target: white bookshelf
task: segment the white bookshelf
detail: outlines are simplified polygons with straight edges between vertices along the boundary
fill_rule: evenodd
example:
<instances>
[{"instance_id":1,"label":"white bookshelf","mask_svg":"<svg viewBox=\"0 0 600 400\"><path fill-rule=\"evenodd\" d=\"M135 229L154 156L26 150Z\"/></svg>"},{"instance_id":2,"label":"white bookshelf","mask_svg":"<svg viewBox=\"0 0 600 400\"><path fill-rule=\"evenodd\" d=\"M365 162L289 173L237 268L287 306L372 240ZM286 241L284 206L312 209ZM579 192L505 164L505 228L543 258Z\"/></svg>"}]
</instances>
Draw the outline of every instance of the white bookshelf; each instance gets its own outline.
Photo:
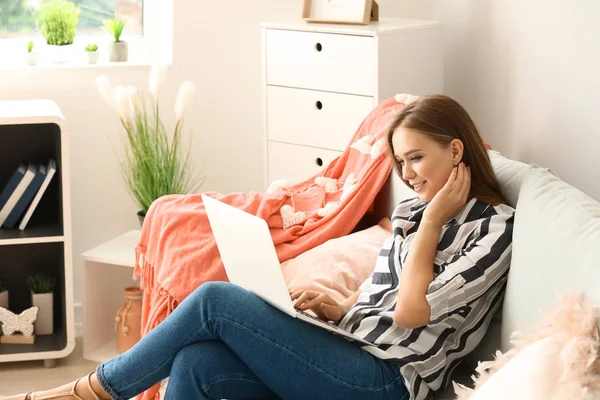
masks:
<instances>
[{"instance_id":1,"label":"white bookshelf","mask_svg":"<svg viewBox=\"0 0 600 400\"><path fill-rule=\"evenodd\" d=\"M8 362L34 360L43 360L46 367L54 366L56 359L67 357L75 347L73 291L71 213L71 203L70 199L68 134L65 119L58 105L50 100L20 100L16 101L0 101L0 191L20 163L47 164L51 158L57 162L57 171L36 209L25 230L0 228L0 279L7 284L9 293L9 309L17 314L31 306L31 296L26 282L28 276L38 273L51 273L57 281L54 293L54 333L50 335L37 335L34 345L16 345L0 344L0 362Z\"/></svg>"}]
</instances>

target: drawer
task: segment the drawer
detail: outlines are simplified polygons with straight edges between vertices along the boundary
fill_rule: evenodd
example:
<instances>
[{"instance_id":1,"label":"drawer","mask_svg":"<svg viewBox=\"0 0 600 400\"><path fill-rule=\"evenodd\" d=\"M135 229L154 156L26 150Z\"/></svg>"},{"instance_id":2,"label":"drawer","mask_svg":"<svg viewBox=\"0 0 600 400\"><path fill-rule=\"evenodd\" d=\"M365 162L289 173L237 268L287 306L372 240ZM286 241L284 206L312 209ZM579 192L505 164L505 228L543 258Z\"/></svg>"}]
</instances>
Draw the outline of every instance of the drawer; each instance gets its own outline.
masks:
<instances>
[{"instance_id":1,"label":"drawer","mask_svg":"<svg viewBox=\"0 0 600 400\"><path fill-rule=\"evenodd\" d=\"M291 31L272 29L268 29L266 33L266 64L267 84L371 96L375 96L375 69L376 49L373 37Z\"/></svg>"},{"instance_id":2,"label":"drawer","mask_svg":"<svg viewBox=\"0 0 600 400\"><path fill-rule=\"evenodd\" d=\"M370 97L281 87L277 86L269 86L267 90L267 125L268 139L283 142L343 151L346 147L364 119L374 107L374 99Z\"/></svg>"},{"instance_id":3,"label":"drawer","mask_svg":"<svg viewBox=\"0 0 600 400\"><path fill-rule=\"evenodd\" d=\"M331 161L342 154L342 152L288 144L268 141L268 161L267 186L271 184L274 180L285 179L289 180L290 184L301 182L310 178L326 167Z\"/></svg>"}]
</instances>

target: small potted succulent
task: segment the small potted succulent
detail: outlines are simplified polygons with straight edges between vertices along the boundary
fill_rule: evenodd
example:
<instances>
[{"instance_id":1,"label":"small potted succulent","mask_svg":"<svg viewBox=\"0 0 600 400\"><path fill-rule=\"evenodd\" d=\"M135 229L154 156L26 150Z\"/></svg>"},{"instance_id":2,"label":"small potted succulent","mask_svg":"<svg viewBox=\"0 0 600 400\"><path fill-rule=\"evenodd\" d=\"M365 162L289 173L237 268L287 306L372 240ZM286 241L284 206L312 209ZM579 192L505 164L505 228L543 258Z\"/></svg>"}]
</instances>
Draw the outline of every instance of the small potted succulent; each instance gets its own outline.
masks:
<instances>
[{"instance_id":1,"label":"small potted succulent","mask_svg":"<svg viewBox=\"0 0 600 400\"><path fill-rule=\"evenodd\" d=\"M31 292L31 305L39 307L38 317L35 323L34 327L36 335L53 334L53 322L54 318L53 311L54 300L53 293L56 282L55 278L45 274L39 274L27 277L27 283Z\"/></svg>"},{"instance_id":2,"label":"small potted succulent","mask_svg":"<svg viewBox=\"0 0 600 400\"><path fill-rule=\"evenodd\" d=\"M108 60L112 62L125 62L128 58L128 42L121 40L123 30L126 24L125 20L118 18L115 12L115 16L112 19L105 21L105 28L111 35L114 40L108 43Z\"/></svg>"},{"instance_id":3,"label":"small potted succulent","mask_svg":"<svg viewBox=\"0 0 600 400\"><path fill-rule=\"evenodd\" d=\"M98 60L99 56L98 48L97 44L88 44L85 48L88 58L88 64L96 64Z\"/></svg>"},{"instance_id":4,"label":"small potted succulent","mask_svg":"<svg viewBox=\"0 0 600 400\"><path fill-rule=\"evenodd\" d=\"M37 61L37 52L33 50L35 45L33 41L29 41L28 44L27 51L28 49L28 66L32 66L36 65Z\"/></svg>"},{"instance_id":5,"label":"small potted succulent","mask_svg":"<svg viewBox=\"0 0 600 400\"><path fill-rule=\"evenodd\" d=\"M8 289L5 284L1 281L0 282L0 307L7 309L8 309Z\"/></svg>"},{"instance_id":6,"label":"small potted succulent","mask_svg":"<svg viewBox=\"0 0 600 400\"><path fill-rule=\"evenodd\" d=\"M38 29L46 41L51 59L55 62L67 62L71 59L73 43L76 34L77 26L79 22L80 8L72 2L65 0L47 0L41 2L39 9L35 14L35 22Z\"/></svg>"}]
</instances>

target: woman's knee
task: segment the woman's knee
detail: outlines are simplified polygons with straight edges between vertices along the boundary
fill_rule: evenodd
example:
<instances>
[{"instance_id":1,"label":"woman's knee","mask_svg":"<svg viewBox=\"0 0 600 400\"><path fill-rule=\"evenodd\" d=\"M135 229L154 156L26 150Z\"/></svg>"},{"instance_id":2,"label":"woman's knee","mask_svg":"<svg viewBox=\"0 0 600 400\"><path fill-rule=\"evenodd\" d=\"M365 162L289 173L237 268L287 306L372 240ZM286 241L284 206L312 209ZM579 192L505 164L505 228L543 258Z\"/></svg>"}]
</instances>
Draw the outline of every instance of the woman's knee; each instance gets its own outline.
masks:
<instances>
[{"instance_id":1,"label":"woman's knee","mask_svg":"<svg viewBox=\"0 0 600 400\"><path fill-rule=\"evenodd\" d=\"M189 296L191 301L198 302L197 306L200 309L212 310L212 311L228 309L237 307L241 304L247 302L248 296L252 296L252 294L246 290L232 283L219 281L210 281L202 284Z\"/></svg>"},{"instance_id":2,"label":"woman's knee","mask_svg":"<svg viewBox=\"0 0 600 400\"><path fill-rule=\"evenodd\" d=\"M200 285L193 293L200 297L217 300L223 298L231 297L234 293L238 292L242 288L229 282L217 281L209 281Z\"/></svg>"}]
</instances>

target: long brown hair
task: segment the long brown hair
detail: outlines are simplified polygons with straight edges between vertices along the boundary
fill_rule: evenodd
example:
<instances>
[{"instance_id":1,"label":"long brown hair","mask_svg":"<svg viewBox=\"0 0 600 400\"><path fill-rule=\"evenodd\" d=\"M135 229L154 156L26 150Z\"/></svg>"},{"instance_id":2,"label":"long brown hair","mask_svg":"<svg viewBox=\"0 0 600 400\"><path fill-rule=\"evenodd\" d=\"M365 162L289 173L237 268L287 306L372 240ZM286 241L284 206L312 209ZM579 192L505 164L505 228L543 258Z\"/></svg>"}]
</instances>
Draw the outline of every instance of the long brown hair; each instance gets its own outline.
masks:
<instances>
[{"instance_id":1,"label":"long brown hair","mask_svg":"<svg viewBox=\"0 0 600 400\"><path fill-rule=\"evenodd\" d=\"M388 144L387 148L388 154L393 161L394 167L400 178L406 185L410 187L409 183L402 178L402 167L394 154L392 137L397 128L401 126L408 129L416 130L434 140L444 147L448 146L453 139L461 140L464 148L462 161L471 168L471 186L469 198L475 197L482 201L494 205L507 203L502 194L488 155L486 148L476 126L464 108L456 101L446 95L431 95L422 98L405 106L395 117L388 128L387 139Z\"/></svg>"}]
</instances>

